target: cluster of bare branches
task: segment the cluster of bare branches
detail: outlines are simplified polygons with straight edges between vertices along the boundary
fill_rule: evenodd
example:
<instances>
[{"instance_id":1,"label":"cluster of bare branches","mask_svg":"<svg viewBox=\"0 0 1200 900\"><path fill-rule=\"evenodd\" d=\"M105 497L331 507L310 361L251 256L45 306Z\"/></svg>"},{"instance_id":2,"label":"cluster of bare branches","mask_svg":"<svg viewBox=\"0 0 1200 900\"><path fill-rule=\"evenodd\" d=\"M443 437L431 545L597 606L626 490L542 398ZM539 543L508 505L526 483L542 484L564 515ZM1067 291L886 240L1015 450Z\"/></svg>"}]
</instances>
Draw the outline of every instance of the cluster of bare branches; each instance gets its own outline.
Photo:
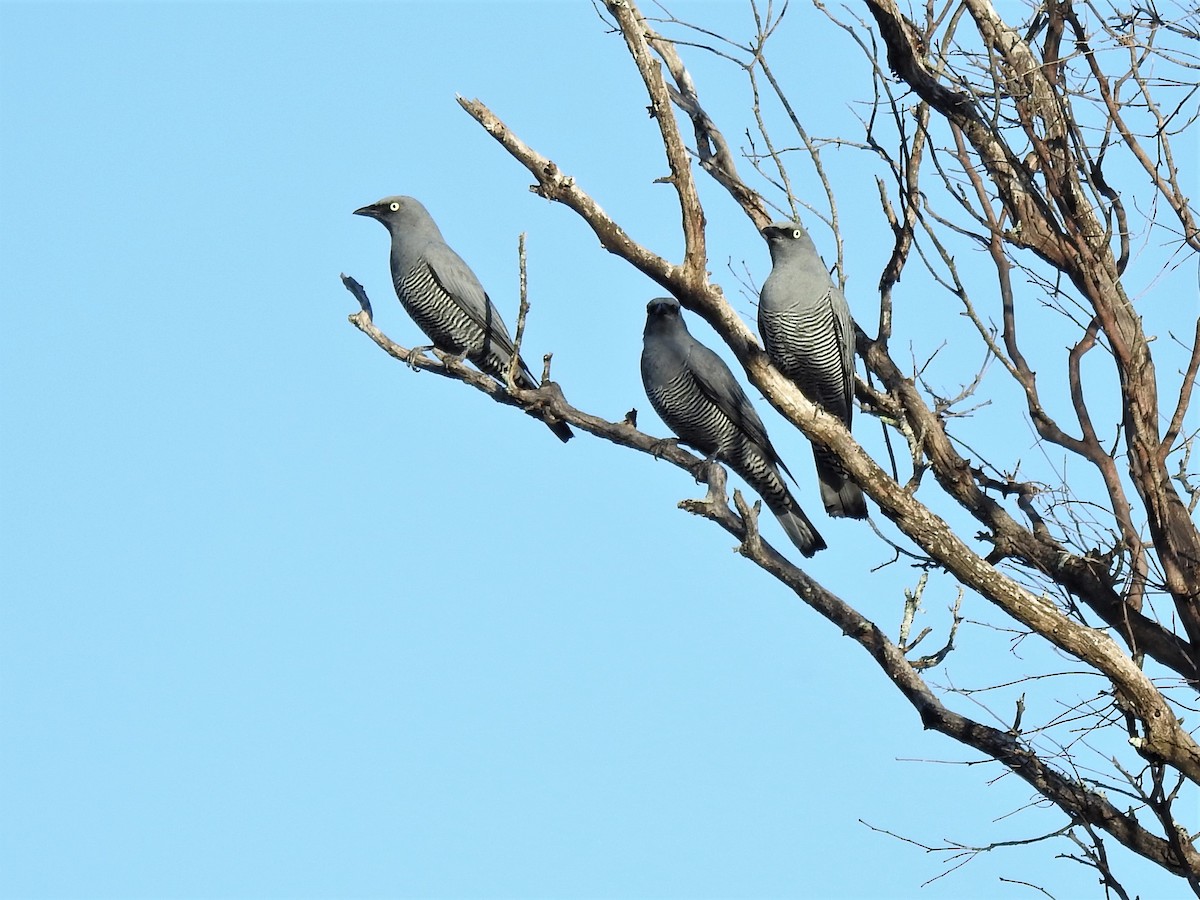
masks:
<instances>
[{"instance_id":1,"label":"cluster of bare branches","mask_svg":"<svg viewBox=\"0 0 1200 900\"><path fill-rule=\"evenodd\" d=\"M451 356L414 356L374 328L364 293L352 322L394 357L454 379L534 415L551 415L600 438L668 460L708 482L708 497L683 504L738 537L741 552L865 649L930 727L1000 764L1067 817L1051 836L1073 843L1068 857L1097 869L1108 893L1126 897L1106 848L1112 840L1177 875L1200 897L1196 811L1178 798L1200 784L1200 747L1184 719L1200 685L1200 534L1194 518L1200 490L1189 411L1200 362L1200 325L1157 346L1180 362L1163 375L1136 303L1151 301L1156 273L1130 280L1146 256L1167 270L1200 260L1200 228L1183 188L1175 140L1195 124L1199 108L1200 22L1194 10L1142 2L1122 8L1059 0L1030 5L1022 22L1007 23L987 0L932 1L907 13L893 0L861 0L861 9L817 10L859 52L872 95L858 136L815 137L806 129L767 52L786 34L788 5L750 3L754 37L741 43L657 9L648 17L630 0L604 0L601 16L621 38L645 86L678 201L684 252L678 263L635 241L570 174L525 142L480 100L458 102L535 180L532 191L572 209L608 250L655 281L714 329L762 395L806 438L830 448L898 533L893 547L992 607L1018 643L1035 640L1057 651L1061 671L1017 674L981 689L930 681L956 640L953 629L940 650L917 656L910 629L926 576L908 597L898 639L778 552L757 532L757 509L735 492L730 506L723 469L638 429L635 413L616 423L573 407L547 372L537 391L502 385ZM836 185L821 156L831 146L861 154L876 167L879 210L894 241L878 280L879 311L874 337L859 328L858 351L868 376L857 384L858 401L885 426L887 452L878 460L771 365L756 337L711 278L700 179L736 200L755 229L777 217L772 210L818 217L831 229L843 283L847 272ZM956 303L978 340L980 365L951 397L937 392L921 364L900 360L892 350L907 299L898 284L912 265ZM747 83L753 127L737 152L709 112L684 61L685 53L711 53ZM1045 462L1040 468L979 449L989 429L1008 428L1013 408L993 414L983 384L996 396L1017 397ZM825 196L803 202L793 190L795 165L809 165ZM980 703L987 690L1017 697L1010 722ZM989 261L985 277L959 270L964 245ZM980 534L967 536L949 520L966 512ZM1046 332L1067 336L1065 352L1046 352ZM954 846L952 858L989 849Z\"/></svg>"}]
</instances>

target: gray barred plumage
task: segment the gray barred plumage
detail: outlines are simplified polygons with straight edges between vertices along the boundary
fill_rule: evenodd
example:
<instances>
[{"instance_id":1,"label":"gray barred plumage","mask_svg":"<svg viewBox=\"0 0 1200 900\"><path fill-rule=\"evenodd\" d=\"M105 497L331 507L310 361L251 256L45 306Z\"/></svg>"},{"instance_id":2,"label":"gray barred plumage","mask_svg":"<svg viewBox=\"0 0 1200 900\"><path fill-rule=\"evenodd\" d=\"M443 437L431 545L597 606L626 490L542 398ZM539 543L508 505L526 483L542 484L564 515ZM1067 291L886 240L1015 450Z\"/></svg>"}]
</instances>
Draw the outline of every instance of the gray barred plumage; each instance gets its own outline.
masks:
<instances>
[{"instance_id":1,"label":"gray barred plumage","mask_svg":"<svg viewBox=\"0 0 1200 900\"><path fill-rule=\"evenodd\" d=\"M807 231L796 221L776 222L763 229L774 265L761 290L758 317L759 329L767 352L775 366L804 392L811 401L842 420L848 429L852 422L855 336L849 307L841 291L834 285ZM834 454L814 444L813 449L823 502L829 515L866 519L867 509L863 492L847 475Z\"/></svg>"},{"instance_id":2,"label":"gray barred plumage","mask_svg":"<svg viewBox=\"0 0 1200 900\"><path fill-rule=\"evenodd\" d=\"M648 303L640 370L647 395L656 412L681 441L728 465L755 490L778 519L795 546L807 557L827 546L790 492L779 470L787 471L766 434L765 427L729 368L713 351L698 342L688 333L677 300L661 297Z\"/></svg>"},{"instance_id":3,"label":"gray barred plumage","mask_svg":"<svg viewBox=\"0 0 1200 900\"><path fill-rule=\"evenodd\" d=\"M356 210L354 214L375 218L387 228L391 237L390 263L394 287L403 307L439 350L457 355L464 355L484 372L503 381L514 352L513 341L499 313L473 272L455 251L446 244L435 222L422 204L412 197L392 196ZM523 359L519 359L514 381L522 388L537 389L539 383ZM565 443L574 434L565 422L548 423L551 430Z\"/></svg>"}]
</instances>

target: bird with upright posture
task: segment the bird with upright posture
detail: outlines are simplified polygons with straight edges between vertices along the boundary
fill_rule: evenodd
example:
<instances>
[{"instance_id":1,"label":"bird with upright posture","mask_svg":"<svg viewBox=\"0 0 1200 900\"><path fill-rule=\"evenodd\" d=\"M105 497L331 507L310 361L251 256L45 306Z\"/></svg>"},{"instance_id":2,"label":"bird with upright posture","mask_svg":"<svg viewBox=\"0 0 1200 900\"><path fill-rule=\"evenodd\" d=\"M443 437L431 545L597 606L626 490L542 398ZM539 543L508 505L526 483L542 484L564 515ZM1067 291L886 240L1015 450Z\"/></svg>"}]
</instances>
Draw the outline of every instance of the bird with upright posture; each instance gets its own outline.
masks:
<instances>
[{"instance_id":1,"label":"bird with upright posture","mask_svg":"<svg viewBox=\"0 0 1200 900\"><path fill-rule=\"evenodd\" d=\"M758 325L768 355L775 366L801 389L811 401L850 427L852 421L855 335L849 307L841 291L834 285L807 231L796 221L773 223L762 230L774 265L759 294ZM813 450L823 503L829 516L867 518L866 500L859 486L850 480L834 454L814 443Z\"/></svg>"},{"instance_id":2,"label":"bird with upright posture","mask_svg":"<svg viewBox=\"0 0 1200 900\"><path fill-rule=\"evenodd\" d=\"M391 237L390 264L394 287L403 307L439 350L451 354L464 356L484 372L504 382L514 351L514 343L497 310L474 273L458 254L446 244L438 227L425 207L413 197L393 196L355 210L354 214L374 218L387 228ZM523 389L535 389L540 386L523 359L519 358L514 382ZM553 433L566 443L574 434L566 422L548 423Z\"/></svg>"},{"instance_id":3,"label":"bird with upright posture","mask_svg":"<svg viewBox=\"0 0 1200 900\"><path fill-rule=\"evenodd\" d=\"M763 424L734 375L718 355L693 338L684 323L678 300L659 297L648 304L641 362L642 377L647 396L656 412L680 440L727 464L761 496L800 552L808 557L827 546L789 490L779 471L788 472L769 440Z\"/></svg>"}]
</instances>

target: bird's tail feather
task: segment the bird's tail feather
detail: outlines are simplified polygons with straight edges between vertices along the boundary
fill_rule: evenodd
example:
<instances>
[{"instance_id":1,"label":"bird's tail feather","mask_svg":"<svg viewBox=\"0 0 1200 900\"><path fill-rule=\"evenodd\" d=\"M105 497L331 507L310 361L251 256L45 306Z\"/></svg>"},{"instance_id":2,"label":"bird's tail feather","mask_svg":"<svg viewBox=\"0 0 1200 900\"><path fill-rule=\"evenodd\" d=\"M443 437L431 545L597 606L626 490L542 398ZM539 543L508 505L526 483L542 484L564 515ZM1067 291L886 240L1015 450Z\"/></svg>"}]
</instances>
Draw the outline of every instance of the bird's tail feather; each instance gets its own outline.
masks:
<instances>
[{"instance_id":1,"label":"bird's tail feather","mask_svg":"<svg viewBox=\"0 0 1200 900\"><path fill-rule=\"evenodd\" d=\"M822 537L798 506L790 510L775 511L776 517L793 543L805 557L810 557L820 550L825 549L827 545Z\"/></svg>"},{"instance_id":2,"label":"bird's tail feather","mask_svg":"<svg viewBox=\"0 0 1200 900\"><path fill-rule=\"evenodd\" d=\"M574 435L573 431L566 422L558 421L553 422L546 422L551 431L564 443L568 442Z\"/></svg>"},{"instance_id":3,"label":"bird's tail feather","mask_svg":"<svg viewBox=\"0 0 1200 900\"><path fill-rule=\"evenodd\" d=\"M849 479L841 465L833 455L814 446L814 456L822 500L827 513L832 517L844 517L858 519L867 519L868 512L864 495L860 487Z\"/></svg>"}]
</instances>

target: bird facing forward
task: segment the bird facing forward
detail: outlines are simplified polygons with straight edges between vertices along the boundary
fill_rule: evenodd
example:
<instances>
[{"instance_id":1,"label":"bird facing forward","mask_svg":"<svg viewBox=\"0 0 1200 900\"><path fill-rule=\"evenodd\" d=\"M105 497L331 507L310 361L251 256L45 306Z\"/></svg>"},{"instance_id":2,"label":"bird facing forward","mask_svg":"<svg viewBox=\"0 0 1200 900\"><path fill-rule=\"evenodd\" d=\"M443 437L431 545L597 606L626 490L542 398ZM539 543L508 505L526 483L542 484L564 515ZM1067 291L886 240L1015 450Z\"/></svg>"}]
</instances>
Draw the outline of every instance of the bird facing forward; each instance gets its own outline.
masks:
<instances>
[{"instance_id":1,"label":"bird facing forward","mask_svg":"<svg viewBox=\"0 0 1200 900\"><path fill-rule=\"evenodd\" d=\"M763 424L732 372L718 355L693 338L682 319L679 302L671 298L657 298L648 304L640 369L646 393L655 411L680 440L727 464L760 495L800 552L808 557L827 546L789 490L779 471L788 472L769 440Z\"/></svg>"}]
</instances>

